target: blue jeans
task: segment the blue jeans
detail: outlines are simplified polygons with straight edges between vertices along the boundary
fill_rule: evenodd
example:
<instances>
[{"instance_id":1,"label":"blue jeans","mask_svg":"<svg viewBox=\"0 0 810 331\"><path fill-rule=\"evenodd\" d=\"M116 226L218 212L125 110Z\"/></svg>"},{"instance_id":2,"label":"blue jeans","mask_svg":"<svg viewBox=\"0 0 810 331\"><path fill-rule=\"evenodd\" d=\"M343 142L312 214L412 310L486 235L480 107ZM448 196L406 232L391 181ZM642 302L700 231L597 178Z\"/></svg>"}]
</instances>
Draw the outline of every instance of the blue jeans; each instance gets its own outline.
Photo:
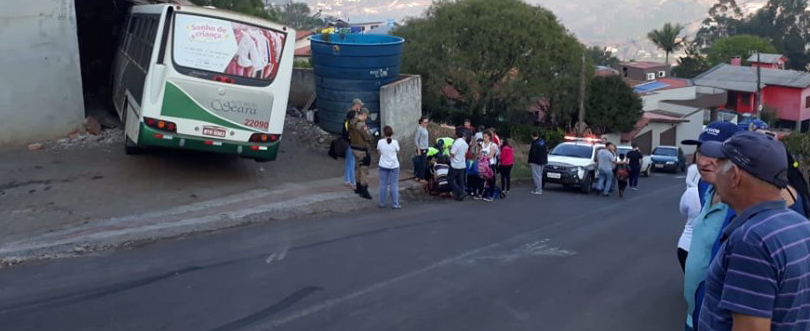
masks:
<instances>
[{"instance_id":1,"label":"blue jeans","mask_svg":"<svg viewBox=\"0 0 810 331\"><path fill-rule=\"evenodd\" d=\"M610 192L613 183L613 179L614 175L612 171L607 171L599 170L599 187L602 191L602 195L608 195Z\"/></svg>"},{"instance_id":2,"label":"blue jeans","mask_svg":"<svg viewBox=\"0 0 810 331\"><path fill-rule=\"evenodd\" d=\"M355 174L355 158L352 152L351 147L348 147L346 153L344 167L344 182L353 186L356 185Z\"/></svg>"},{"instance_id":3,"label":"blue jeans","mask_svg":"<svg viewBox=\"0 0 810 331\"><path fill-rule=\"evenodd\" d=\"M399 207L399 194L398 190L399 172L399 168L389 169L380 167L379 169L380 195L380 200L379 207L386 207L386 199L390 189L391 203L392 207Z\"/></svg>"}]
</instances>

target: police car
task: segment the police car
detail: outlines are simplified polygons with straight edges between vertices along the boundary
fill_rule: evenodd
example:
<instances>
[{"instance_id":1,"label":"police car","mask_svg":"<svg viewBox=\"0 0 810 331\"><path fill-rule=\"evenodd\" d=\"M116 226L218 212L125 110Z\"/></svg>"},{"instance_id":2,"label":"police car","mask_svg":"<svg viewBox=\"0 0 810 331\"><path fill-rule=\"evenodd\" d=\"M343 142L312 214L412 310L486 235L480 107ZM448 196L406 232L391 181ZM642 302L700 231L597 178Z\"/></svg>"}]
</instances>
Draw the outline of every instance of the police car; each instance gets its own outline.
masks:
<instances>
[{"instance_id":1,"label":"police car","mask_svg":"<svg viewBox=\"0 0 810 331\"><path fill-rule=\"evenodd\" d=\"M548 164L544 167L543 174L543 185L549 183L556 184L560 184L567 188L577 187L584 193L589 193L593 184L596 180L597 176L597 167L596 158L597 152L605 147L601 140L594 138L587 138L565 137L566 141L556 146L548 156Z\"/></svg>"}]
</instances>

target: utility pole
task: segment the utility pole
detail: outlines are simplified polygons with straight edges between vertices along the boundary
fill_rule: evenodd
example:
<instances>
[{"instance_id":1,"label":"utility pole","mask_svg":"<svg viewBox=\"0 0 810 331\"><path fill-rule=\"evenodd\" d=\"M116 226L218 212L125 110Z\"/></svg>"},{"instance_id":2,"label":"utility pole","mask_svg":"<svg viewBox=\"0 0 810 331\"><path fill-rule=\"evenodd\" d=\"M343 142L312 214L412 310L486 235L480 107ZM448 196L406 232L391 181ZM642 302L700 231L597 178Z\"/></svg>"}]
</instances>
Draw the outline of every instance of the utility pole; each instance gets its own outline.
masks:
<instances>
[{"instance_id":1,"label":"utility pole","mask_svg":"<svg viewBox=\"0 0 810 331\"><path fill-rule=\"evenodd\" d=\"M576 125L575 130L579 136L584 135L587 129L587 125L585 123L585 96L586 88L585 84L586 60L586 56L583 51L581 62L580 86L579 97L579 104L578 121Z\"/></svg>"}]
</instances>

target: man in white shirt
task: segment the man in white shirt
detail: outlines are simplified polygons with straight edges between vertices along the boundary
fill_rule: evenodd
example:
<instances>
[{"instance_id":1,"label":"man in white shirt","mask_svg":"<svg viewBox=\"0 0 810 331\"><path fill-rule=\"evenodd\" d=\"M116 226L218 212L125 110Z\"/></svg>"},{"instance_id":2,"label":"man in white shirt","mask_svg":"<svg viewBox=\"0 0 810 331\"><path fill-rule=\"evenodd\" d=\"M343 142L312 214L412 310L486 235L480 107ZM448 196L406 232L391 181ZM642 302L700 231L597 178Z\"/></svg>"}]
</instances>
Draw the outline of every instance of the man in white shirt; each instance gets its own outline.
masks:
<instances>
[{"instance_id":1,"label":"man in white shirt","mask_svg":"<svg viewBox=\"0 0 810 331\"><path fill-rule=\"evenodd\" d=\"M450 150L451 162L451 167L448 175L448 179L450 186L453 191L454 197L457 201L463 201L465 196L465 187L464 182L466 171L466 155L469 147L464 138L463 132L457 130L456 134L456 138Z\"/></svg>"}]
</instances>

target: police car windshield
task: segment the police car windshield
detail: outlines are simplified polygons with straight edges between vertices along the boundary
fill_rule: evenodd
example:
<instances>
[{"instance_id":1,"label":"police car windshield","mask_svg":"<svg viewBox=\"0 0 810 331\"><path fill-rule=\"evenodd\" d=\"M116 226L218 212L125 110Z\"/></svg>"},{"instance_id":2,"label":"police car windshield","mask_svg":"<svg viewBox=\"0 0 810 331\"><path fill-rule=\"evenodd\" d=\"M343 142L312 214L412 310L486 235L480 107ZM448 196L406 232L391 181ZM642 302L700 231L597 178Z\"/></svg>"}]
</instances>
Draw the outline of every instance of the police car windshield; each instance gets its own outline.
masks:
<instances>
[{"instance_id":1,"label":"police car windshield","mask_svg":"<svg viewBox=\"0 0 810 331\"><path fill-rule=\"evenodd\" d=\"M586 145L563 144L558 146L552 151L551 155L560 156L582 158L590 158L592 151L592 146Z\"/></svg>"},{"instance_id":2,"label":"police car windshield","mask_svg":"<svg viewBox=\"0 0 810 331\"><path fill-rule=\"evenodd\" d=\"M653 152L654 155L665 156L676 156L678 155L677 150L670 148L662 148L658 147L660 148L656 148Z\"/></svg>"}]
</instances>

